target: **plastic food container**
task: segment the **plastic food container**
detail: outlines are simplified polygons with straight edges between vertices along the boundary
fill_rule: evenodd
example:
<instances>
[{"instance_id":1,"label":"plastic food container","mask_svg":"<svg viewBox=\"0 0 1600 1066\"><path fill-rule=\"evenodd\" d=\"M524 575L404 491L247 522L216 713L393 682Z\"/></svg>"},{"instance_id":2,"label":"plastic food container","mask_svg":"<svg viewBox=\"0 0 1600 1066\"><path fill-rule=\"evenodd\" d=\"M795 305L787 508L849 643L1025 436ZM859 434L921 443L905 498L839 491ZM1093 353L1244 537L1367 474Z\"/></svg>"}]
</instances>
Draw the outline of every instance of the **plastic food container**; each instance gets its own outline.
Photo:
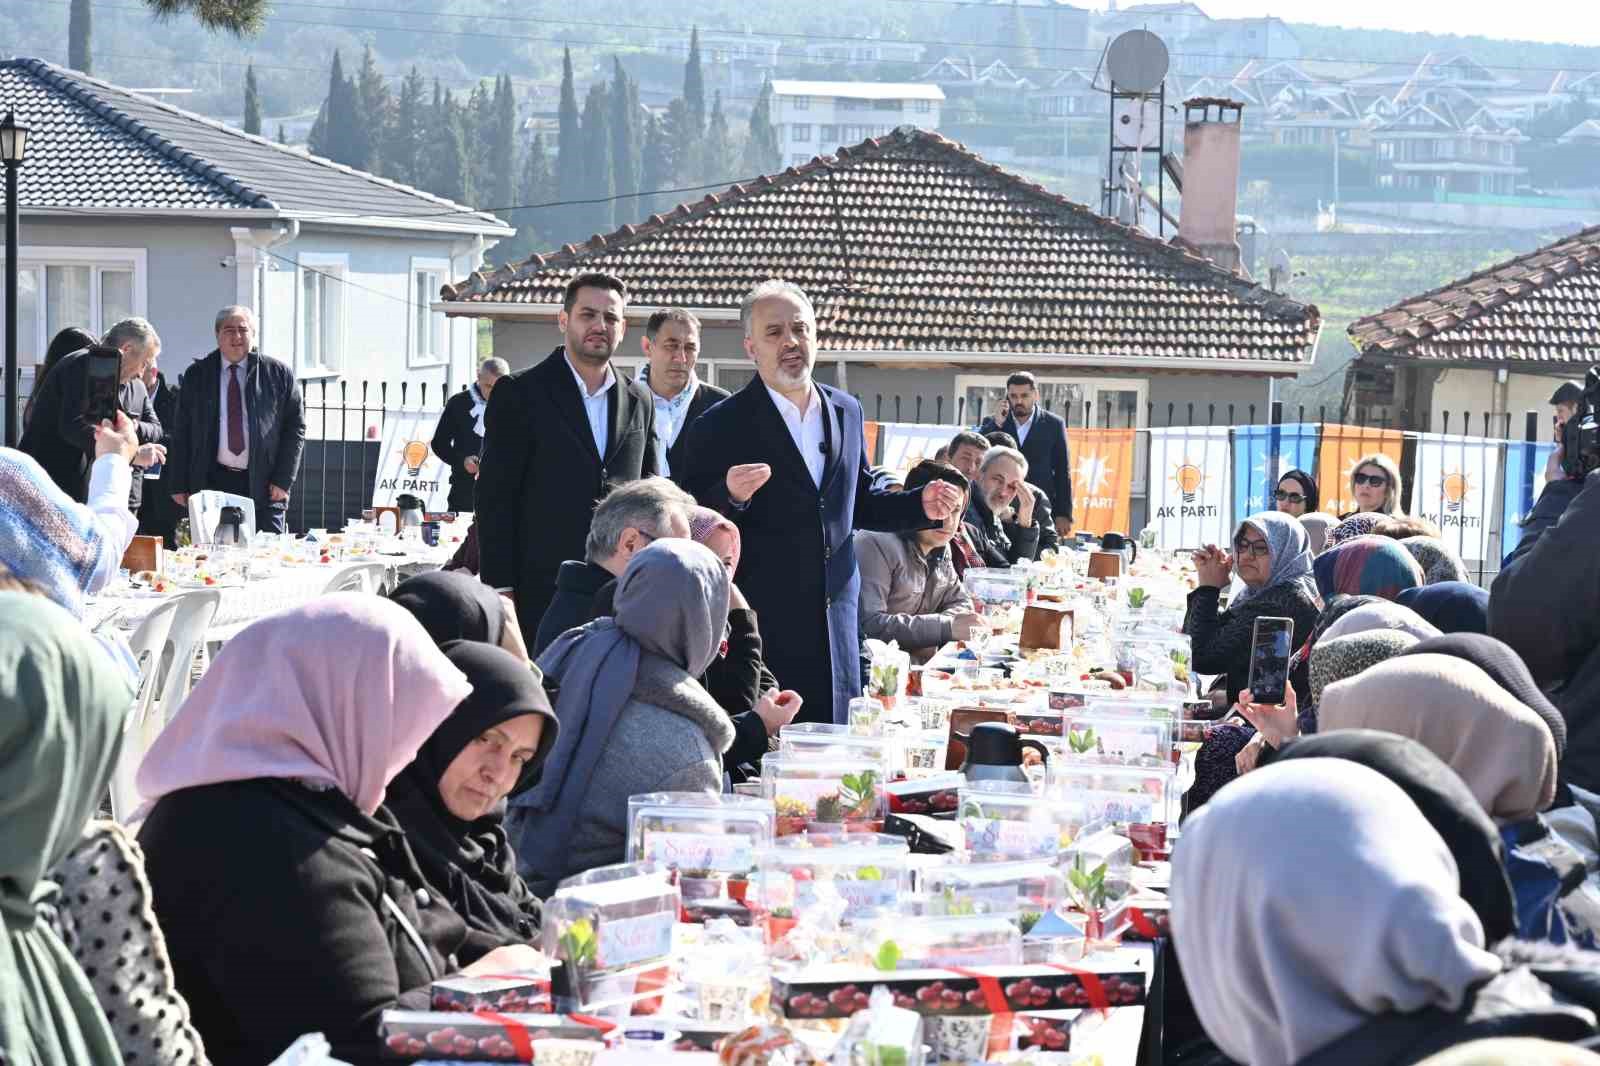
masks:
<instances>
[{"instance_id":1,"label":"plastic food container","mask_svg":"<svg viewBox=\"0 0 1600 1066\"><path fill-rule=\"evenodd\" d=\"M1002 917L1016 925L1020 933L1027 934L1042 916L1054 910L1066 897L1066 880L1054 862L1031 861L948 865L925 868L919 872L917 879L925 912L946 915L986 915Z\"/></svg>"},{"instance_id":2,"label":"plastic food container","mask_svg":"<svg viewBox=\"0 0 1600 1066\"><path fill-rule=\"evenodd\" d=\"M964 572L962 580L964 586L974 601L982 605L980 609L998 606L1025 604L1031 577L1026 570L1019 568L1003 568L971 567Z\"/></svg>"},{"instance_id":3,"label":"plastic food container","mask_svg":"<svg viewBox=\"0 0 1600 1066\"><path fill-rule=\"evenodd\" d=\"M751 887L752 898L774 918L797 918L801 912L819 903L819 886L830 885L846 903L844 919L854 921L887 911L898 911L902 895L910 889L910 850L904 838L877 834L811 835L784 837L759 853L757 871Z\"/></svg>"},{"instance_id":4,"label":"plastic food container","mask_svg":"<svg viewBox=\"0 0 1600 1066\"><path fill-rule=\"evenodd\" d=\"M832 824L844 831L875 832L883 825L885 771L882 762L876 759L769 756L763 762L763 797L773 802L776 816L775 831L780 837L802 832L814 824Z\"/></svg>"},{"instance_id":5,"label":"plastic food container","mask_svg":"<svg viewBox=\"0 0 1600 1066\"><path fill-rule=\"evenodd\" d=\"M1069 760L1089 761L1107 765L1146 767L1171 766L1173 759L1173 717L1154 717L1134 711L1126 713L1099 713L1093 709L1083 712L1068 712L1065 729L1059 745L1061 754Z\"/></svg>"},{"instance_id":6,"label":"plastic food container","mask_svg":"<svg viewBox=\"0 0 1600 1066\"><path fill-rule=\"evenodd\" d=\"M562 881L545 905L541 933L544 952L567 963L571 992L580 1005L589 1007L635 999L633 980L609 980L666 968L672 952L673 934L682 899L666 868L653 864L628 863L597 868Z\"/></svg>"},{"instance_id":7,"label":"plastic food container","mask_svg":"<svg viewBox=\"0 0 1600 1066\"><path fill-rule=\"evenodd\" d=\"M745 796L671 792L635 795L628 800L629 819L626 855L631 862L654 862L679 871L682 876L709 876L716 873L746 875L754 868L756 851L770 844L775 836L775 809L771 800Z\"/></svg>"},{"instance_id":8,"label":"plastic food container","mask_svg":"<svg viewBox=\"0 0 1600 1066\"><path fill-rule=\"evenodd\" d=\"M891 920L874 922L867 939L869 956L879 970L897 970L1019 964L1024 961L1021 934L1014 922L1002 917L973 916L919 917L897 916Z\"/></svg>"},{"instance_id":9,"label":"plastic food container","mask_svg":"<svg viewBox=\"0 0 1600 1066\"><path fill-rule=\"evenodd\" d=\"M1026 860L1053 860L1071 840L1073 827L1067 810L1053 799L1036 796L1028 785L978 783L963 789L958 794L958 820L962 828L968 856L972 862L992 862Z\"/></svg>"},{"instance_id":10,"label":"plastic food container","mask_svg":"<svg viewBox=\"0 0 1600 1066\"><path fill-rule=\"evenodd\" d=\"M926 815L956 811L959 791L967 786L966 776L958 771L941 771L928 776L890 783L885 789L889 812Z\"/></svg>"},{"instance_id":11,"label":"plastic food container","mask_svg":"<svg viewBox=\"0 0 1600 1066\"><path fill-rule=\"evenodd\" d=\"M1174 767L1120 767L1062 760L1048 765L1047 791L1069 806L1079 809L1083 824L1102 822L1125 824L1152 824L1169 822L1169 803L1174 793L1176 774Z\"/></svg>"},{"instance_id":12,"label":"plastic food container","mask_svg":"<svg viewBox=\"0 0 1600 1066\"><path fill-rule=\"evenodd\" d=\"M784 725L779 732L779 754L786 759L869 759L877 762L884 776L890 775L898 763L896 738L880 735L860 735L848 725L809 722Z\"/></svg>"}]
</instances>

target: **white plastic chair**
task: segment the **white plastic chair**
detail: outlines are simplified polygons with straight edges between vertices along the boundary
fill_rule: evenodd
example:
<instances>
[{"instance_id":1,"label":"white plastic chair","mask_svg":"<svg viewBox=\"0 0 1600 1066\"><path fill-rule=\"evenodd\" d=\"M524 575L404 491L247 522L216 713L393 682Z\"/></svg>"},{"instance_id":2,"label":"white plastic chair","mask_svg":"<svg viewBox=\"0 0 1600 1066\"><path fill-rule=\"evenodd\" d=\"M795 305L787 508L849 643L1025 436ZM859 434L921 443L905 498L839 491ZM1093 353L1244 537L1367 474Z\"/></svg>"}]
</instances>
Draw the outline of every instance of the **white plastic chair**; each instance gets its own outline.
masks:
<instances>
[{"instance_id":1,"label":"white plastic chair","mask_svg":"<svg viewBox=\"0 0 1600 1066\"><path fill-rule=\"evenodd\" d=\"M204 650L207 632L221 602L222 594L220 590L208 589L185 593L178 598L178 609L173 621L168 643L172 652L161 694L160 719L162 724L170 720L191 689L195 656Z\"/></svg>"},{"instance_id":2,"label":"white plastic chair","mask_svg":"<svg viewBox=\"0 0 1600 1066\"><path fill-rule=\"evenodd\" d=\"M386 563L373 562L355 565L342 570L333 576L324 590L324 594L345 591L356 591L375 594L384 592L388 583L389 567Z\"/></svg>"},{"instance_id":3,"label":"white plastic chair","mask_svg":"<svg viewBox=\"0 0 1600 1066\"><path fill-rule=\"evenodd\" d=\"M129 644L139 666L140 684L124 726L124 737L119 759L110 784L110 794L113 817L125 823L139 802L134 782L140 763L162 727L162 720L154 710L155 694L159 686L164 652L181 602L175 598L160 605L145 618L131 636Z\"/></svg>"},{"instance_id":4,"label":"white plastic chair","mask_svg":"<svg viewBox=\"0 0 1600 1066\"><path fill-rule=\"evenodd\" d=\"M203 490L190 495L188 505L192 543L199 545L211 544L223 507L238 507L244 512L243 532L246 544L253 538L257 528L254 501L248 497L236 495L218 490Z\"/></svg>"}]
</instances>

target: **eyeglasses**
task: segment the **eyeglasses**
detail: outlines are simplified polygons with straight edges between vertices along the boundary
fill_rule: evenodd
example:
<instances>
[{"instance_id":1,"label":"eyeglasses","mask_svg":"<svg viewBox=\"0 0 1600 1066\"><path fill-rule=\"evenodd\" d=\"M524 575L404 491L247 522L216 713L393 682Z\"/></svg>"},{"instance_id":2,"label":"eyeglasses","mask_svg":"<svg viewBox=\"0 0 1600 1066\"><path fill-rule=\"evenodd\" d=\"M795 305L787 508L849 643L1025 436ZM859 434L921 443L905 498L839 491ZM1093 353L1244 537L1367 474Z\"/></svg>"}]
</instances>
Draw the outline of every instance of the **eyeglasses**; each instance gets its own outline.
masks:
<instances>
[{"instance_id":1,"label":"eyeglasses","mask_svg":"<svg viewBox=\"0 0 1600 1066\"><path fill-rule=\"evenodd\" d=\"M1274 494L1274 499L1279 502L1290 502L1294 504L1300 504L1305 503L1307 498L1303 495L1299 493L1292 493L1281 490L1277 490Z\"/></svg>"},{"instance_id":2,"label":"eyeglasses","mask_svg":"<svg viewBox=\"0 0 1600 1066\"><path fill-rule=\"evenodd\" d=\"M1358 486L1366 485L1377 488L1385 487L1390 482L1386 474L1369 474L1355 473L1352 478L1353 485Z\"/></svg>"},{"instance_id":3,"label":"eyeglasses","mask_svg":"<svg viewBox=\"0 0 1600 1066\"><path fill-rule=\"evenodd\" d=\"M1270 548L1267 542L1239 537L1234 542L1235 554L1242 555L1248 554L1257 557L1267 557L1270 553Z\"/></svg>"}]
</instances>

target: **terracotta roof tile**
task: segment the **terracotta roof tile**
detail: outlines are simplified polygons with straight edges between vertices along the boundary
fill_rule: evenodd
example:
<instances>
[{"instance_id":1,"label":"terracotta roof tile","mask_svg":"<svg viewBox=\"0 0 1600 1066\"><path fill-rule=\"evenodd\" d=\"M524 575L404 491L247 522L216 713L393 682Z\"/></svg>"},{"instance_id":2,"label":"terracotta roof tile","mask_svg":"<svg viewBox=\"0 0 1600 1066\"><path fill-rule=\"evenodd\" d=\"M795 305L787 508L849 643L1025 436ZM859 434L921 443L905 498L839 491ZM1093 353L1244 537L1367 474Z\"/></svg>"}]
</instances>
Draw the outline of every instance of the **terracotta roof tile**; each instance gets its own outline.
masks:
<instances>
[{"instance_id":1,"label":"terracotta roof tile","mask_svg":"<svg viewBox=\"0 0 1600 1066\"><path fill-rule=\"evenodd\" d=\"M1594 363L1600 355L1600 227L1594 227L1415 297L1351 324L1349 337L1363 355L1457 361Z\"/></svg>"},{"instance_id":2,"label":"terracotta roof tile","mask_svg":"<svg viewBox=\"0 0 1600 1066\"><path fill-rule=\"evenodd\" d=\"M1104 354L1307 362L1321 321L1317 308L1282 298L1191 253L1106 218L1000 169L937 134L904 127L887 136L737 187L587 242L470 277L444 290L445 300L489 304L556 304L570 278L589 270L608 270L627 280L634 302L644 305L734 309L754 283L782 276L804 287L818 304L821 347L829 350Z\"/></svg>"}]
</instances>

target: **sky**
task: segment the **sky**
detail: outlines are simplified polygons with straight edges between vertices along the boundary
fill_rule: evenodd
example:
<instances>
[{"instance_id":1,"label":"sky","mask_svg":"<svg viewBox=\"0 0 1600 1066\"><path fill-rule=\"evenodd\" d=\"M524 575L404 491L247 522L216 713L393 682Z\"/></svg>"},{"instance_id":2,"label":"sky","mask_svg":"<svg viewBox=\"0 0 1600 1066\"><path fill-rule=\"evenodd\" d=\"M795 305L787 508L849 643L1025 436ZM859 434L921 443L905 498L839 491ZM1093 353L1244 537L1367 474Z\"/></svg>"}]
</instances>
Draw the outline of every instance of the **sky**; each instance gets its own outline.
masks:
<instances>
[{"instance_id":1,"label":"sky","mask_svg":"<svg viewBox=\"0 0 1600 1066\"><path fill-rule=\"evenodd\" d=\"M1337 4L1322 0L1199 0L1201 8L1214 17L1257 17L1270 14L1288 21L1362 28L1453 33L1497 38L1600 46L1600 5L1591 0L1520 0L1516 4L1483 0L1338 0Z\"/></svg>"}]
</instances>

